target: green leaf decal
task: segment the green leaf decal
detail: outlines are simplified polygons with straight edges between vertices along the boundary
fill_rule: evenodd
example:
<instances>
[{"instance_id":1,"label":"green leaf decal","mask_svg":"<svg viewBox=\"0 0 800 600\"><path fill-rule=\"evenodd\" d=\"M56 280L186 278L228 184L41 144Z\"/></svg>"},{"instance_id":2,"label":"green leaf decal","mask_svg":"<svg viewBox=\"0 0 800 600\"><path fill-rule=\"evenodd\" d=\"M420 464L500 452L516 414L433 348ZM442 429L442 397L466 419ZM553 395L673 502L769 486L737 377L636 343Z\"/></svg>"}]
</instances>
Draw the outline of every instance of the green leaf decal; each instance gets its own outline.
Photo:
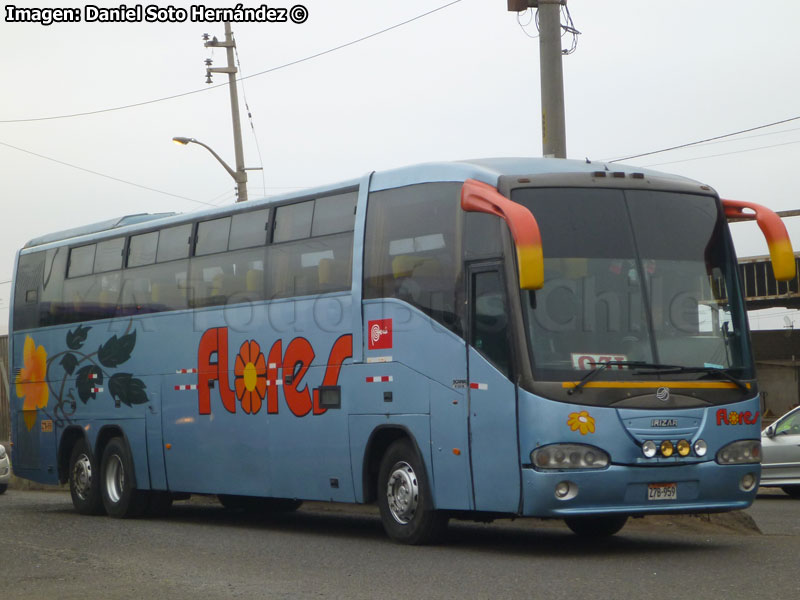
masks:
<instances>
[{"instance_id":1,"label":"green leaf decal","mask_svg":"<svg viewBox=\"0 0 800 600\"><path fill-rule=\"evenodd\" d=\"M92 390L102 385L103 381L103 374L100 368L95 365L88 365L78 370L76 384L79 397L84 404L90 399L96 399L96 393Z\"/></svg>"},{"instance_id":2,"label":"green leaf decal","mask_svg":"<svg viewBox=\"0 0 800 600\"><path fill-rule=\"evenodd\" d=\"M78 363L78 359L75 355L71 353L66 353L60 362L61 365L68 374L72 375Z\"/></svg>"},{"instance_id":3,"label":"green leaf decal","mask_svg":"<svg viewBox=\"0 0 800 600\"><path fill-rule=\"evenodd\" d=\"M129 373L116 373L110 377L108 386L110 392L113 397L129 407L136 404L144 404L148 402L147 394L145 390L146 386L142 380L135 378Z\"/></svg>"},{"instance_id":4,"label":"green leaf decal","mask_svg":"<svg viewBox=\"0 0 800 600\"><path fill-rule=\"evenodd\" d=\"M66 337L67 345L70 349L75 350L80 349L87 338L88 332L92 327L84 327L80 325L74 330L69 330Z\"/></svg>"},{"instance_id":5,"label":"green leaf decal","mask_svg":"<svg viewBox=\"0 0 800 600\"><path fill-rule=\"evenodd\" d=\"M104 344L99 347L98 352L98 359L101 364L108 368L114 368L127 361L130 357L136 342L136 331L119 338L115 335Z\"/></svg>"}]
</instances>

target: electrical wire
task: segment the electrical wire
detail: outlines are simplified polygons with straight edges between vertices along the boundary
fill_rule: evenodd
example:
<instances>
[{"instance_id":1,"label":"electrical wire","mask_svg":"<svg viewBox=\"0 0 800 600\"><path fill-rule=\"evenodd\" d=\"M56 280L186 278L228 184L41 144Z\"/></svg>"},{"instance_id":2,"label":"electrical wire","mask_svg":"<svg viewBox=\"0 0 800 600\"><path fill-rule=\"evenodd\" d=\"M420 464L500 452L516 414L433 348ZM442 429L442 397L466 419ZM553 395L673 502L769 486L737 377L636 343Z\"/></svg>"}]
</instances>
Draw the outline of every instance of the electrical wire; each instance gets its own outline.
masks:
<instances>
[{"instance_id":1,"label":"electrical wire","mask_svg":"<svg viewBox=\"0 0 800 600\"><path fill-rule=\"evenodd\" d=\"M648 167L668 165L705 159L732 155L767 149L791 145L800 143L800 140L758 147L734 151L703 156L659 163L652 163L641 166Z\"/></svg>"},{"instance_id":2,"label":"electrical wire","mask_svg":"<svg viewBox=\"0 0 800 600\"><path fill-rule=\"evenodd\" d=\"M453 0L448 3L406 20L373 33L308 56L240 78L236 81L241 81L260 76L312 60L373 38L421 19L459 3L464 0ZM221 84L211 85L200 89L131 104L90 111L45 117L0 120L0 124L32 122L81 117L110 112L124 110L175 99L230 85L226 82Z\"/></svg>"},{"instance_id":3,"label":"electrical wire","mask_svg":"<svg viewBox=\"0 0 800 600\"><path fill-rule=\"evenodd\" d=\"M746 133L798 120L800 120L800 116L793 117L750 128L741 130L734 132L674 146L657 150L647 152L628 156L611 160L603 161L611 163L625 161L670 151L689 147Z\"/></svg>"},{"instance_id":4,"label":"electrical wire","mask_svg":"<svg viewBox=\"0 0 800 600\"><path fill-rule=\"evenodd\" d=\"M215 205L206 202L160 190L122 179L89 169L50 157L28 150L0 141L0 145L12 149L75 169L112 180L139 188L188 201L209 206Z\"/></svg>"}]
</instances>

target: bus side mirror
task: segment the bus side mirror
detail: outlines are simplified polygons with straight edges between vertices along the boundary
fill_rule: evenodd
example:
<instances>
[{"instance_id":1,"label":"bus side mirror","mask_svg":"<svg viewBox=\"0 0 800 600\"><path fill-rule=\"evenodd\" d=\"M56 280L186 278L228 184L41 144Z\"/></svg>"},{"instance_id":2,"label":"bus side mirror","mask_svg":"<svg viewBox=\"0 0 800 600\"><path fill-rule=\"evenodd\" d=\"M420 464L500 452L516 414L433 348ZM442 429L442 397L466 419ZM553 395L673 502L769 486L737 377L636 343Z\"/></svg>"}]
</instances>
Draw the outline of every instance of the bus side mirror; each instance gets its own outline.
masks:
<instances>
[{"instance_id":1,"label":"bus side mirror","mask_svg":"<svg viewBox=\"0 0 800 600\"><path fill-rule=\"evenodd\" d=\"M770 438L774 437L775 433L774 426L770 425L765 431L766 436Z\"/></svg>"},{"instance_id":2,"label":"bus side mirror","mask_svg":"<svg viewBox=\"0 0 800 600\"><path fill-rule=\"evenodd\" d=\"M481 212L498 216L506 222L513 238L516 250L520 289L530 290L541 289L544 284L544 265L541 238L538 224L529 209L506 198L494 186L472 179L467 179L462 186L461 197L461 208L468 212Z\"/></svg>"},{"instance_id":3,"label":"bus side mirror","mask_svg":"<svg viewBox=\"0 0 800 600\"><path fill-rule=\"evenodd\" d=\"M771 210L763 206L753 203L722 199L722 204L728 221L755 220L767 240L775 279L779 281L786 281L794 279L796 275L795 258L787 230L779 216ZM749 210L753 212L743 212Z\"/></svg>"}]
</instances>

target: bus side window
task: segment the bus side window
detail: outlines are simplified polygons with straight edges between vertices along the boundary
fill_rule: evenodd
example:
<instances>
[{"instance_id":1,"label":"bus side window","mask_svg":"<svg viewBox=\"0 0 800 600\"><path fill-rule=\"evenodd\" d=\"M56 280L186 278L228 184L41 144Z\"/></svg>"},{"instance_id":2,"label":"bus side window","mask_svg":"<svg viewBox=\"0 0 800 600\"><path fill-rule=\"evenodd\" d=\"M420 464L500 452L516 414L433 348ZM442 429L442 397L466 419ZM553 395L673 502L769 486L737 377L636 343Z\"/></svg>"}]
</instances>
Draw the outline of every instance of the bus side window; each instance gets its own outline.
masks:
<instances>
[{"instance_id":1,"label":"bus side window","mask_svg":"<svg viewBox=\"0 0 800 600\"><path fill-rule=\"evenodd\" d=\"M463 332L461 309L461 303L456 300L461 278L461 253L459 235L459 206L460 183L448 182L413 185L370 193L365 237L364 298L396 298L409 303L459 335Z\"/></svg>"},{"instance_id":2,"label":"bus side window","mask_svg":"<svg viewBox=\"0 0 800 600\"><path fill-rule=\"evenodd\" d=\"M508 321L508 312L505 291L502 278L498 270L474 272L472 284L472 325L470 339L470 344L493 363L504 375L510 376L510 361Z\"/></svg>"}]
</instances>

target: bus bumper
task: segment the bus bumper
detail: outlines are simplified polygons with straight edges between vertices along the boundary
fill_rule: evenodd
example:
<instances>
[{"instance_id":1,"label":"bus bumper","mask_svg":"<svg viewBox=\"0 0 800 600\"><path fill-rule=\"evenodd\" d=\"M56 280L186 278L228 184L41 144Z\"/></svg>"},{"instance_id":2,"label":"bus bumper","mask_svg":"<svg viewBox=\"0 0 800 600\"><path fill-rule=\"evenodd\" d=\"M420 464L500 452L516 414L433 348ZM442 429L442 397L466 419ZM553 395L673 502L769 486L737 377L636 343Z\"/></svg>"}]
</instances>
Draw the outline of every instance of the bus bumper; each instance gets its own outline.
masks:
<instances>
[{"instance_id":1,"label":"bus bumper","mask_svg":"<svg viewBox=\"0 0 800 600\"><path fill-rule=\"evenodd\" d=\"M560 518L587 515L613 514L643 515L648 514L721 512L747 508L753 503L757 492L760 473L760 464L719 465L714 462L704 462L699 464L664 467L610 466L606 469L594 471L537 471L531 468L523 468L523 516ZM650 486L665 488L664 484L675 484L675 497L667 499L648 499Z\"/></svg>"}]
</instances>

